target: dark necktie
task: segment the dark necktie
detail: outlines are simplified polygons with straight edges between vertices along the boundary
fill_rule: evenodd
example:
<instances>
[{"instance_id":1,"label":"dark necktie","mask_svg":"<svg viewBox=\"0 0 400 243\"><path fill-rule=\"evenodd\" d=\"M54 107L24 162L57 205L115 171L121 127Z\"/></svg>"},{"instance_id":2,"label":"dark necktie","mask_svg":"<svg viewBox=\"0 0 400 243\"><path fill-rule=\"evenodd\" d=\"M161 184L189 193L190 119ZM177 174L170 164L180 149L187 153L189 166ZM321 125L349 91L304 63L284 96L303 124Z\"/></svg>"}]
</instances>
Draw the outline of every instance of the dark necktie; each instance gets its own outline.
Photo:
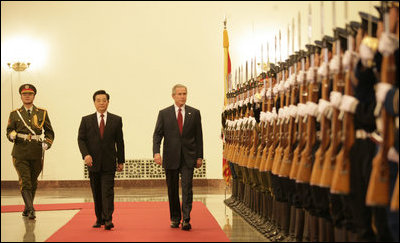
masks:
<instances>
[{"instance_id":1,"label":"dark necktie","mask_svg":"<svg viewBox=\"0 0 400 243\"><path fill-rule=\"evenodd\" d=\"M104 114L101 114L101 118L100 125L99 130L100 128L100 135L103 140L104 129L105 125L103 117L104 117Z\"/></svg>"},{"instance_id":2,"label":"dark necktie","mask_svg":"<svg viewBox=\"0 0 400 243\"><path fill-rule=\"evenodd\" d=\"M31 115L31 110L27 110L29 118Z\"/></svg>"},{"instance_id":3,"label":"dark necktie","mask_svg":"<svg viewBox=\"0 0 400 243\"><path fill-rule=\"evenodd\" d=\"M178 111L178 117L177 119L180 132L180 134L182 134L183 120L182 114L181 112L181 108L179 108Z\"/></svg>"}]
</instances>

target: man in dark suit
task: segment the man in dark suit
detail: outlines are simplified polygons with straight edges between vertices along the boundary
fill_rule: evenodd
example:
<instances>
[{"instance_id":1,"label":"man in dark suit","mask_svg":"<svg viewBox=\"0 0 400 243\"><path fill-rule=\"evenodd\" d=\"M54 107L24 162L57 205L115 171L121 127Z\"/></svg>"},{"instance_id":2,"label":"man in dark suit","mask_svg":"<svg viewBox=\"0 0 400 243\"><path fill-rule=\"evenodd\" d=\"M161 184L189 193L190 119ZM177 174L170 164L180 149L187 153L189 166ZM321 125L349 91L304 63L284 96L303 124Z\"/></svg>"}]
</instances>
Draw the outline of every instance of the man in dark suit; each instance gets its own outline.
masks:
<instances>
[{"instance_id":1,"label":"man in dark suit","mask_svg":"<svg viewBox=\"0 0 400 243\"><path fill-rule=\"evenodd\" d=\"M187 96L187 89L184 85L176 84L172 90L172 98L175 100L174 105L168 107L160 111L158 117L153 136L153 153L155 162L160 165L165 169L168 192L171 226L173 228L178 228L182 218L179 197L179 174L181 174L182 194L182 211L183 217L182 226L182 230L190 230L191 226L189 222L193 199L192 184L194 167L198 168L201 167L203 158L203 143L200 111L192 107L185 105ZM163 160L160 154L160 146L163 138Z\"/></svg>"},{"instance_id":2,"label":"man in dark suit","mask_svg":"<svg viewBox=\"0 0 400 243\"><path fill-rule=\"evenodd\" d=\"M83 117L79 128L78 141L79 148L85 163L88 167L91 187L93 195L95 207L95 212L97 219L93 227L98 228L104 224L107 231L114 227L112 220L112 216L114 209L114 179L116 170L122 171L125 160L123 135L122 128L122 117L107 112L110 95L103 90L99 90L93 94L93 99L97 112L93 114Z\"/></svg>"}]
</instances>

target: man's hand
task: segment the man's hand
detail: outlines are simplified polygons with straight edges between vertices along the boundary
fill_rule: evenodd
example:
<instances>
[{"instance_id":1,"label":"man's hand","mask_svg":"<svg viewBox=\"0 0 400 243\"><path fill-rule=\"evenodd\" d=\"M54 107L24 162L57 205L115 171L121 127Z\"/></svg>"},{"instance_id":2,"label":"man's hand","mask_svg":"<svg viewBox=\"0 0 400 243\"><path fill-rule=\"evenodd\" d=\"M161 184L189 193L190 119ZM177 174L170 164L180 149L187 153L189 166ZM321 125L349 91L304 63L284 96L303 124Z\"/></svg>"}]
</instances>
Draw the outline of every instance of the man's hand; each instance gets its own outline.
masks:
<instances>
[{"instance_id":1,"label":"man's hand","mask_svg":"<svg viewBox=\"0 0 400 243\"><path fill-rule=\"evenodd\" d=\"M118 163L117 166L117 171L120 172L123 170L124 164L122 163Z\"/></svg>"},{"instance_id":2,"label":"man's hand","mask_svg":"<svg viewBox=\"0 0 400 243\"><path fill-rule=\"evenodd\" d=\"M9 135L9 137L11 140L15 140L17 135L17 133L14 129Z\"/></svg>"},{"instance_id":3,"label":"man's hand","mask_svg":"<svg viewBox=\"0 0 400 243\"><path fill-rule=\"evenodd\" d=\"M196 164L196 168L200 168L202 166L203 160L202 158L198 158Z\"/></svg>"},{"instance_id":4,"label":"man's hand","mask_svg":"<svg viewBox=\"0 0 400 243\"><path fill-rule=\"evenodd\" d=\"M161 166L162 164L162 159L160 154L158 153L154 155L154 159L155 163Z\"/></svg>"},{"instance_id":5,"label":"man's hand","mask_svg":"<svg viewBox=\"0 0 400 243\"><path fill-rule=\"evenodd\" d=\"M49 147L47 143L43 142L42 144L42 148L43 150L47 150Z\"/></svg>"},{"instance_id":6,"label":"man's hand","mask_svg":"<svg viewBox=\"0 0 400 243\"><path fill-rule=\"evenodd\" d=\"M91 155L86 155L84 159L86 165L90 167L92 166L93 161Z\"/></svg>"}]
</instances>

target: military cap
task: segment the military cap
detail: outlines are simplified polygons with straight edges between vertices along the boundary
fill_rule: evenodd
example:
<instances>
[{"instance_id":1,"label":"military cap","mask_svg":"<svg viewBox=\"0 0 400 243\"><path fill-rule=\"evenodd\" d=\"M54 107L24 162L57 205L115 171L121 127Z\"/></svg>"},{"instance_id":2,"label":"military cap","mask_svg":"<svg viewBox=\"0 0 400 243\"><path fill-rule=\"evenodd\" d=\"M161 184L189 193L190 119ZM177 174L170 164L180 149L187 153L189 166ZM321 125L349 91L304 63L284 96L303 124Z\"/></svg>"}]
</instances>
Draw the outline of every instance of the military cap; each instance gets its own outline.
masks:
<instances>
[{"instance_id":1,"label":"military cap","mask_svg":"<svg viewBox=\"0 0 400 243\"><path fill-rule=\"evenodd\" d=\"M356 21L351 21L349 27L350 25L351 30L355 32L356 33L355 36L357 33L357 32L361 25L361 23ZM349 32L349 28L347 31Z\"/></svg>"},{"instance_id":2,"label":"military cap","mask_svg":"<svg viewBox=\"0 0 400 243\"><path fill-rule=\"evenodd\" d=\"M296 63L297 61L297 54L293 54L289 56L289 57L291 61L291 63L292 65Z\"/></svg>"},{"instance_id":3,"label":"military cap","mask_svg":"<svg viewBox=\"0 0 400 243\"><path fill-rule=\"evenodd\" d=\"M317 53L321 53L321 49L323 48L323 42L320 40L316 40L314 41L315 45L315 50Z\"/></svg>"},{"instance_id":4,"label":"military cap","mask_svg":"<svg viewBox=\"0 0 400 243\"><path fill-rule=\"evenodd\" d=\"M35 87L36 86L34 86L31 84L24 84L20 86L19 91L20 94L25 93L34 93L36 96L37 91Z\"/></svg>"},{"instance_id":5,"label":"military cap","mask_svg":"<svg viewBox=\"0 0 400 243\"><path fill-rule=\"evenodd\" d=\"M378 19L379 21L383 21L383 17L384 13L383 12L383 8L380 6L374 6L376 10L377 10L379 14L379 18Z\"/></svg>"},{"instance_id":6,"label":"military cap","mask_svg":"<svg viewBox=\"0 0 400 243\"><path fill-rule=\"evenodd\" d=\"M347 29L340 28L342 27L338 27L334 29L335 40L340 40L340 46L341 50L345 51L347 48L347 38L348 34L346 30Z\"/></svg>"},{"instance_id":7,"label":"military cap","mask_svg":"<svg viewBox=\"0 0 400 243\"><path fill-rule=\"evenodd\" d=\"M311 55L315 53L315 46L311 44L306 44L307 52L307 56Z\"/></svg>"},{"instance_id":8,"label":"military cap","mask_svg":"<svg viewBox=\"0 0 400 243\"><path fill-rule=\"evenodd\" d=\"M322 40L322 44L323 48L328 48L329 51L332 51L332 47L334 40L334 38L330 36L325 35Z\"/></svg>"},{"instance_id":9,"label":"military cap","mask_svg":"<svg viewBox=\"0 0 400 243\"><path fill-rule=\"evenodd\" d=\"M364 31L368 31L368 23L371 19L372 25L372 30L371 28L372 33L372 37L376 37L376 33L377 29L378 18L367 13L363 12L359 12L359 14L361 18L361 27Z\"/></svg>"}]
</instances>

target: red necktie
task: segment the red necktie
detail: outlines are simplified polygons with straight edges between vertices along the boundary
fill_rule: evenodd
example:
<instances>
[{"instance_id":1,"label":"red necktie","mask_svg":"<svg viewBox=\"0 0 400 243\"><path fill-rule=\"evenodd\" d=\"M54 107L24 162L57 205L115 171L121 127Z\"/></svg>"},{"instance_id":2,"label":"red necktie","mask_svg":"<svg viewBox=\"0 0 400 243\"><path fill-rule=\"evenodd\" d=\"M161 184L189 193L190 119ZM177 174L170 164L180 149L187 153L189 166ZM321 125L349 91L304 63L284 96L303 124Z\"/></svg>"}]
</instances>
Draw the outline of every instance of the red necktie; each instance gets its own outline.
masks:
<instances>
[{"instance_id":1,"label":"red necktie","mask_svg":"<svg viewBox=\"0 0 400 243\"><path fill-rule=\"evenodd\" d=\"M177 119L180 132L180 134L182 134L183 120L182 114L181 112L181 108L179 108L178 111L178 117Z\"/></svg>"},{"instance_id":2,"label":"red necktie","mask_svg":"<svg viewBox=\"0 0 400 243\"><path fill-rule=\"evenodd\" d=\"M100 128L100 135L103 140L104 129L105 125L103 117L104 117L104 114L101 114L101 118L100 125L99 130Z\"/></svg>"}]
</instances>

